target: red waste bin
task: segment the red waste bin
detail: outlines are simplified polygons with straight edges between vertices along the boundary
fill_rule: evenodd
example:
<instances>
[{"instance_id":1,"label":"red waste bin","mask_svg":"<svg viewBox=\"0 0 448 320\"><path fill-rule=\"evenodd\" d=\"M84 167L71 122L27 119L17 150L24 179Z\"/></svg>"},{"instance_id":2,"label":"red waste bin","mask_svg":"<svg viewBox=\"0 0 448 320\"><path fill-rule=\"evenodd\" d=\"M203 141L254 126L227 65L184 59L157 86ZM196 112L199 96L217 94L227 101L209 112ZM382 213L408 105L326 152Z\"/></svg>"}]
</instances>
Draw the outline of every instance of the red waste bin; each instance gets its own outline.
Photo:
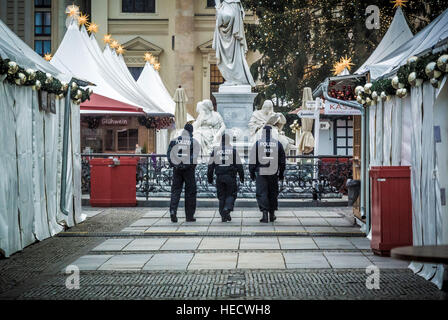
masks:
<instances>
[{"instance_id":1,"label":"red waste bin","mask_svg":"<svg viewBox=\"0 0 448 320\"><path fill-rule=\"evenodd\" d=\"M410 180L410 167L406 166L390 166L388 167L372 167L370 171L370 177L372 197L371 204L371 215L372 233L371 248L375 254L385 256L390 256L390 250L396 247L412 245L412 206Z\"/></svg>"},{"instance_id":2,"label":"red waste bin","mask_svg":"<svg viewBox=\"0 0 448 320\"><path fill-rule=\"evenodd\" d=\"M94 207L123 207L136 206L136 173L137 159L126 157L112 159L91 159L90 162L91 189L90 194L90 204Z\"/></svg>"}]
</instances>

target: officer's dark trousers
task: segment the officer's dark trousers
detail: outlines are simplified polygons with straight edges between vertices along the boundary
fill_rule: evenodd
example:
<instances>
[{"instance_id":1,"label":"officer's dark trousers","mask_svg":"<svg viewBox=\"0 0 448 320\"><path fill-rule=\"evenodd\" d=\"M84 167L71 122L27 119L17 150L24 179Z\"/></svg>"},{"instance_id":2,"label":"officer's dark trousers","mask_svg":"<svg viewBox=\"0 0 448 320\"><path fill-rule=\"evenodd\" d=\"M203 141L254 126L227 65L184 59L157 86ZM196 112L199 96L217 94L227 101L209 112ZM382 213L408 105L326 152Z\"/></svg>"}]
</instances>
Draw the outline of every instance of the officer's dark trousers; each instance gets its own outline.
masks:
<instances>
[{"instance_id":1,"label":"officer's dark trousers","mask_svg":"<svg viewBox=\"0 0 448 320\"><path fill-rule=\"evenodd\" d=\"M196 208L196 198L197 192L195 176L195 168L181 169L176 169L176 167L173 171L173 178L171 190L170 212L177 212L179 202L184 183L185 183L185 212L187 218L193 218Z\"/></svg>"},{"instance_id":2,"label":"officer's dark trousers","mask_svg":"<svg viewBox=\"0 0 448 320\"><path fill-rule=\"evenodd\" d=\"M260 175L258 172L256 175L256 197L257 201L260 211L264 211L273 212L278 209L278 198L279 190L278 175Z\"/></svg>"},{"instance_id":3,"label":"officer's dark trousers","mask_svg":"<svg viewBox=\"0 0 448 320\"><path fill-rule=\"evenodd\" d=\"M225 174L221 175L217 175L217 180L216 185L217 191L217 195L219 202L219 211L222 217L224 211L233 211L234 205L237 195L238 188L235 175L230 175Z\"/></svg>"}]
</instances>

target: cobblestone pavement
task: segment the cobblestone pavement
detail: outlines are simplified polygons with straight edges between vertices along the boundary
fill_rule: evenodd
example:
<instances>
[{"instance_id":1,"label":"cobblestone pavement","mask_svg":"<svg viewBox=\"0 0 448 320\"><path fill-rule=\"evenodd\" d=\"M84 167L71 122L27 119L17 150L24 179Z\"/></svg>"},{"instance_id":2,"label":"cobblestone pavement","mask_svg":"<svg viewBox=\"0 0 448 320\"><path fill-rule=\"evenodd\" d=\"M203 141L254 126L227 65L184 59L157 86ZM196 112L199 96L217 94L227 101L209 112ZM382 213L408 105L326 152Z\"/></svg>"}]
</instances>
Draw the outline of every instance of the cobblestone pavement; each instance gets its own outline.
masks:
<instances>
[{"instance_id":1,"label":"cobblestone pavement","mask_svg":"<svg viewBox=\"0 0 448 320\"><path fill-rule=\"evenodd\" d=\"M215 210L205 209L198 210L196 223L185 223L183 213L179 212L179 224L172 224L166 209L135 208L96 210L85 208L89 217L87 221L55 237L33 245L7 259L0 260L0 298L7 299L238 299L448 299L447 295L439 291L434 285L409 271L406 263L373 255L369 248L369 242L355 225L350 212L347 208L316 208L280 209L276 223L262 224L258 223L259 213L253 209L240 209L233 213L232 222L223 224ZM74 265L80 269L80 288L76 290L67 290L65 268ZM380 271L380 290L369 290L366 286L367 275L365 267L376 265Z\"/></svg>"}]
</instances>

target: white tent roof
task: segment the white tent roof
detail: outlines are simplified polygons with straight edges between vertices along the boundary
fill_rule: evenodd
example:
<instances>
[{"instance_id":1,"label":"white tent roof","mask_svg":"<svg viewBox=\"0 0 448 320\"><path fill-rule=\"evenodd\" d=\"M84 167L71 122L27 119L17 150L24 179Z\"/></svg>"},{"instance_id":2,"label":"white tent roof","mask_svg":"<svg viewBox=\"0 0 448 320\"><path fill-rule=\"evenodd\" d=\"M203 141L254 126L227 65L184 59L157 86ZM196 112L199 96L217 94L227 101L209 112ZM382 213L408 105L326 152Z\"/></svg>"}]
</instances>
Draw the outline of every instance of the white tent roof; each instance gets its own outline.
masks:
<instances>
[{"instance_id":1,"label":"white tent roof","mask_svg":"<svg viewBox=\"0 0 448 320\"><path fill-rule=\"evenodd\" d=\"M2 59L9 59L17 63L21 67L27 69L29 68L52 74L53 76L62 81L68 82L70 79L70 73L64 74L59 70L53 66L33 50L25 43L0 20L0 55Z\"/></svg>"},{"instance_id":2,"label":"white tent roof","mask_svg":"<svg viewBox=\"0 0 448 320\"><path fill-rule=\"evenodd\" d=\"M146 95L140 88L130 74L128 69L122 69L112 57L115 53L107 46L104 52L108 54L103 54L94 36L89 37L84 25L80 30L75 19L69 26L67 31L58 49L51 62L55 66L63 71L71 74L78 78L87 80L97 85L92 88L95 93L129 104L142 107L146 113L150 114L165 115L169 113L156 103L154 99Z\"/></svg>"},{"instance_id":3,"label":"white tent roof","mask_svg":"<svg viewBox=\"0 0 448 320\"><path fill-rule=\"evenodd\" d=\"M390 74L398 70L398 68L406 63L408 58L412 56L418 55L434 47L441 42L448 38L448 10L446 10L426 27L417 34L414 37L386 56L378 63L371 66L370 70L372 79L376 79L384 75Z\"/></svg>"},{"instance_id":4,"label":"white tent roof","mask_svg":"<svg viewBox=\"0 0 448 320\"><path fill-rule=\"evenodd\" d=\"M413 35L407 23L401 7L399 7L396 11L394 18L388 30L379 44L375 50L365 62L354 74L361 74L369 71L374 74L376 74L377 70L371 66L375 65L386 57L392 52L401 47L413 37Z\"/></svg>"},{"instance_id":5,"label":"white tent roof","mask_svg":"<svg viewBox=\"0 0 448 320\"><path fill-rule=\"evenodd\" d=\"M158 73L151 64L147 62L137 82L140 87L144 90L149 93L157 99L164 107L167 111L174 114L175 110L175 103L171 96L164 85Z\"/></svg>"}]
</instances>

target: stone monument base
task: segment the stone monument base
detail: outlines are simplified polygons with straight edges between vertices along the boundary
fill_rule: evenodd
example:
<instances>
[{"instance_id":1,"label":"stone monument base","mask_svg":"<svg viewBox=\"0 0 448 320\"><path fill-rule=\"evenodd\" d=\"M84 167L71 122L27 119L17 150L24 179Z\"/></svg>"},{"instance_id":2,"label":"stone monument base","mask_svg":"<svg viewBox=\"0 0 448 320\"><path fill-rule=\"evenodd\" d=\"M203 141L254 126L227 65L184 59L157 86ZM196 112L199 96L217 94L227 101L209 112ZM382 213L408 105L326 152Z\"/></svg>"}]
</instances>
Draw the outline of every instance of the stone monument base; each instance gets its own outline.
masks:
<instances>
[{"instance_id":1,"label":"stone monument base","mask_svg":"<svg viewBox=\"0 0 448 320\"><path fill-rule=\"evenodd\" d=\"M217 106L217 110L221 115L224 121L227 130L233 130L234 134L234 140L233 144L239 152L240 156L247 156L247 150L250 150L250 142L251 138L249 135L248 124L253 112L253 104L257 93L251 93L251 85L229 86L221 85L218 92L212 94L216 97Z\"/></svg>"}]
</instances>

